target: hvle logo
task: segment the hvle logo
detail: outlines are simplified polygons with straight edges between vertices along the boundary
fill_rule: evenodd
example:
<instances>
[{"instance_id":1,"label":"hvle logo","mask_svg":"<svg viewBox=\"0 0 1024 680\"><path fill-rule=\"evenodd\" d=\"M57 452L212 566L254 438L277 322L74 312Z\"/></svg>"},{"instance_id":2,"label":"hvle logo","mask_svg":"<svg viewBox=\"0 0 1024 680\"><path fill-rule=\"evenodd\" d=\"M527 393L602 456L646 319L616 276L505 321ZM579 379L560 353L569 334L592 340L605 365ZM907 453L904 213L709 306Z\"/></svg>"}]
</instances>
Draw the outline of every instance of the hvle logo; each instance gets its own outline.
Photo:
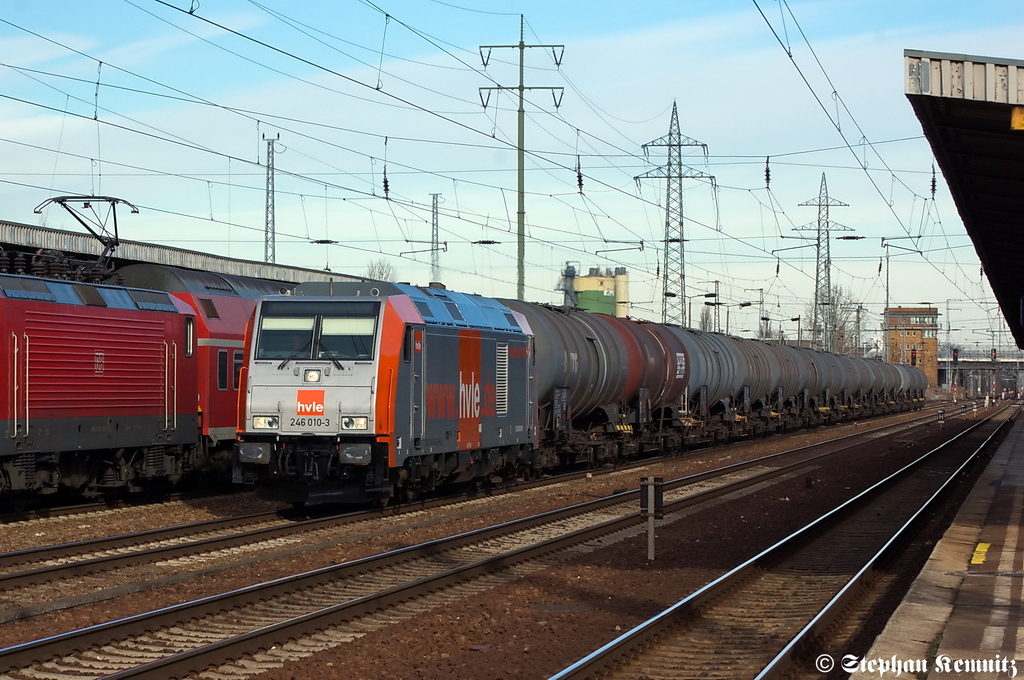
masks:
<instances>
[{"instance_id":1,"label":"hvle logo","mask_svg":"<svg viewBox=\"0 0 1024 680\"><path fill-rule=\"evenodd\" d=\"M297 390L296 415L321 415L325 412L324 399L325 390Z\"/></svg>"}]
</instances>

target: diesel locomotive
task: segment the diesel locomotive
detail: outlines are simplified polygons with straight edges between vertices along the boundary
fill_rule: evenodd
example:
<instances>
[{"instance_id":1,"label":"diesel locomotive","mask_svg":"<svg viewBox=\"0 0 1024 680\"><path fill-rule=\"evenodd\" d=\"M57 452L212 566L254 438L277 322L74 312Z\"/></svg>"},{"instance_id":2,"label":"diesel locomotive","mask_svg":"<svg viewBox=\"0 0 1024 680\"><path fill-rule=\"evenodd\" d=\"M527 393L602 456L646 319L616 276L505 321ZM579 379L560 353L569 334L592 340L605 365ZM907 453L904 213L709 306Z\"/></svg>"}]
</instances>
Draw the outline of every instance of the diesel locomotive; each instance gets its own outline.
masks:
<instances>
[{"instance_id":1,"label":"diesel locomotive","mask_svg":"<svg viewBox=\"0 0 1024 680\"><path fill-rule=\"evenodd\" d=\"M920 407L928 381L920 369L817 352L806 349L556 307L458 293L442 287L366 281L300 284L291 295L259 299L246 336L232 477L238 484L255 484L264 495L293 503L385 501L396 494L406 500L445 484L533 476L548 468L583 461L596 466L627 460L650 451L680 451L695 444L720 442Z\"/></svg>"}]
</instances>

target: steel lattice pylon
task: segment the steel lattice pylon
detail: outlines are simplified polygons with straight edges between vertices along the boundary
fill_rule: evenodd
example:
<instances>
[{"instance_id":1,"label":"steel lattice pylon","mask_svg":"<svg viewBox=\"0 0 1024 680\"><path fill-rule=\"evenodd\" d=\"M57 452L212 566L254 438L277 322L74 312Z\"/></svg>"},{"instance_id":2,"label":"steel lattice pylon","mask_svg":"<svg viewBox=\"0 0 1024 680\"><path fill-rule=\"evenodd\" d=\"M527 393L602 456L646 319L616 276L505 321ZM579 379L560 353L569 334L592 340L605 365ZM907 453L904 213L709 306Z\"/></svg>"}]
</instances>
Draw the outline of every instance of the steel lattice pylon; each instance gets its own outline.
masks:
<instances>
[{"instance_id":1,"label":"steel lattice pylon","mask_svg":"<svg viewBox=\"0 0 1024 680\"><path fill-rule=\"evenodd\" d=\"M439 256L441 248L439 238L439 224L438 201L440 194L436 193L432 193L432 220L431 243L431 282L441 282L441 272Z\"/></svg>"},{"instance_id":2,"label":"steel lattice pylon","mask_svg":"<svg viewBox=\"0 0 1024 680\"><path fill-rule=\"evenodd\" d=\"M713 178L713 176L682 165L682 146L700 146L707 156L707 145L682 135L680 131L676 102L673 102L669 134L643 145L645 155L650 147L667 147L667 161L665 166L657 168L635 178L638 182L641 178L666 178L666 209L664 247L664 258L662 270L662 322L686 326L688 321L686 310L685 262L682 179L687 178Z\"/></svg>"},{"instance_id":3,"label":"steel lattice pylon","mask_svg":"<svg viewBox=\"0 0 1024 680\"><path fill-rule=\"evenodd\" d=\"M834 309L830 276L831 263L830 252L830 231L851 231L850 228L830 223L829 216L829 207L844 207L849 205L828 196L826 177L823 172L818 196L798 205L801 206L818 206L818 218L816 224L795 228L799 230L816 230L816 260L815 291L813 309L812 346L819 351L835 352L835 328L838 310Z\"/></svg>"},{"instance_id":4,"label":"steel lattice pylon","mask_svg":"<svg viewBox=\"0 0 1024 680\"><path fill-rule=\"evenodd\" d=\"M267 144L266 189L265 234L265 263L276 263L275 206L275 191L274 182L275 178L274 155L274 143L280 138L279 134L273 138L263 135Z\"/></svg>"}]
</instances>

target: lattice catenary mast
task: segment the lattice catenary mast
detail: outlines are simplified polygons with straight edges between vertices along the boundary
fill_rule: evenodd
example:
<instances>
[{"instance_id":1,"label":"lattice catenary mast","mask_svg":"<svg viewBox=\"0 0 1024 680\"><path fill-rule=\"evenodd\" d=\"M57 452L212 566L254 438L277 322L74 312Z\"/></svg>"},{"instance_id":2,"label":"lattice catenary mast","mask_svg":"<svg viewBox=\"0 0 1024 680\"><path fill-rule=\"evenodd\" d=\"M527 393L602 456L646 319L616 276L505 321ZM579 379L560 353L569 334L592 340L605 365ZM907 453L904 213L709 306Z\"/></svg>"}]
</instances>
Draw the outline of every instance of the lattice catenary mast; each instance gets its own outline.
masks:
<instances>
[{"instance_id":1,"label":"lattice catenary mast","mask_svg":"<svg viewBox=\"0 0 1024 680\"><path fill-rule=\"evenodd\" d=\"M431 244L431 282L441 282L441 272L439 258L441 246L439 240L439 218L438 207L439 193L432 193L432 221Z\"/></svg>"},{"instance_id":2,"label":"lattice catenary mast","mask_svg":"<svg viewBox=\"0 0 1024 680\"><path fill-rule=\"evenodd\" d=\"M265 248L265 263L276 263L275 246L275 199L274 178L275 174L274 165L274 144L280 138L279 134L272 138L264 134L263 138L267 143L266 188Z\"/></svg>"}]
</instances>

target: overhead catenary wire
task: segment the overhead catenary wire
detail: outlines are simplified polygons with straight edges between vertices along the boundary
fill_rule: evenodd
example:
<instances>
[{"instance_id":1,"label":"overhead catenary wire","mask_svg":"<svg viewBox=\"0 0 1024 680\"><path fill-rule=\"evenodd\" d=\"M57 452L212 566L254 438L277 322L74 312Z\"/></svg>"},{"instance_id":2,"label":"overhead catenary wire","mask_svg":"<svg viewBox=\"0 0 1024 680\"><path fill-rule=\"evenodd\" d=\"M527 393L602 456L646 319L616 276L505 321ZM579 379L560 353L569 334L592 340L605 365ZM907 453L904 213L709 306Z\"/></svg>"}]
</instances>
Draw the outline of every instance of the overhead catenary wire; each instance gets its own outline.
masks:
<instances>
[{"instance_id":1,"label":"overhead catenary wire","mask_svg":"<svg viewBox=\"0 0 1024 680\"><path fill-rule=\"evenodd\" d=\"M578 153L571 153L559 149L555 149L538 152L537 160L537 167L539 171L558 174L559 170L553 166L546 165L547 161L542 159L547 159L560 157L565 158L570 158L572 161L563 163L563 165L569 168L570 177L574 174L577 154L583 157L583 173L586 178L587 194L589 201L584 203L589 214L590 220L595 226L598 233L594 234L594 238L602 238L601 229L599 225L611 224L604 221L607 219L615 220L615 213L603 208L602 210L601 205L604 201L600 195L600 191L613 191L605 186L600 189L591 186L590 175L585 171L589 168L604 167L604 164L596 164L587 162L587 157L602 159L608 159L612 162L607 163L607 167L622 172L623 163L617 161L611 153L602 154L600 149L590 146L591 142L595 137L590 133L584 131L580 136L582 140ZM347 173L352 179L348 181L343 180L337 181L328 180L332 189L335 189L338 194L343 194L353 190L353 197L349 202L352 204L373 200L372 196L358 193L356 189L362 189L365 176L363 173ZM489 225L486 216L486 211L478 210L474 213L466 215L474 219L459 224L472 225L484 225L479 227L481 229L492 229L495 225ZM403 171L399 158L397 156L390 159L388 165L388 175L393 179L399 176L400 172ZM505 188L494 182L476 182L476 180L467 177L465 181L473 183L477 186L483 187L488 186L495 190L495 197L500 192L503 199ZM761 258L774 264L775 259L769 255L764 248L759 252L756 250L744 257L755 259ZM303 181L316 181L320 178L327 178L331 176L327 175L313 175L304 171L303 173L296 173L294 177ZM727 233L726 238L732 239L732 243L742 245L741 249L747 248L751 239L746 236L739 238L735 238L733 233ZM407 206L412 210L422 213L424 207L409 199L405 199L399 202ZM459 181L464 181L463 179L455 180L457 171L452 171L449 173L437 173L444 177L445 181L451 181L455 187ZM385 214L392 210L398 210L398 208L385 208L382 204L375 208L371 207L367 208L369 214L381 214L379 209L383 208ZM786 210L773 210L772 212L776 220L783 220L788 217ZM548 227L542 223L531 225L531 232L535 232L539 235L544 235L541 230ZM473 173L479 175L484 172L488 172L488 169L473 170L472 168L460 171L464 173ZM341 168L346 167L341 163L333 163L327 162L325 168L333 164L336 171L342 172ZM109 175L109 171L112 166L109 163L109 159L104 159L105 169L105 175ZM569 186L564 195L578 195L574 187ZM422 170L408 165L404 172L414 173ZM392 200L396 200L395 195L397 185L403 183L399 183L392 182ZM226 157L226 162L230 165L233 159L237 159L237 156L231 155ZM242 178L245 174L244 170L241 172L235 172L235 178ZM583 232L591 232L593 228L587 228L585 224L587 220L583 220L584 223L583 228ZM720 159L712 159L712 163L723 162L727 162L727 158ZM620 156L627 159L631 156L635 157L635 154L626 153ZM562 244L555 239L549 239L549 242L556 244L560 247ZM557 139L560 135L554 129L552 139ZM705 225L709 230L713 230L715 224L711 223ZM343 199L342 196L332 196L331 201ZM392 140L400 139L401 135L390 135ZM647 201L646 203L652 206L657 205L657 201ZM731 187L724 186L720 188L724 191L731 191ZM316 160L314 155L306 154L304 155L312 160ZM574 214L581 208L578 203L574 208ZM456 141L455 144L466 144L467 147L471 145L461 141ZM108 87L108 83L103 81L102 86L104 89ZM360 131L354 131L358 134L374 134ZM748 189L741 187L736 187L737 190L748 191ZM294 193L301 196L304 190L300 190ZM200 177L196 181L211 181ZM459 225L456 225L455 233L460 230ZM316 124L316 121L304 121L311 124ZM354 153L360 153L356 149L350 149ZM479 147L487 147L487 144L480 144ZM571 179L567 179L567 184L572 184ZM563 120L562 125L568 124L568 121ZM764 240L755 242L758 244L764 243ZM429 143L433 140L420 140ZM773 165L775 162L775 154L773 154ZM621 186L615 189L621 192ZM549 233L557 233L557 231L553 230ZM635 229L634 225L630 224L631 228ZM324 183L325 191L328 186ZM579 231L580 227L577 227L577 235ZM595 153L586 153L591 150ZM586 252L584 244L583 252ZM458 203L457 196L456 197L456 203ZM231 182L226 183L230 186ZM770 205L771 200L767 201ZM623 219L618 221L625 222ZM397 22L393 25L397 26ZM264 116L264 120L268 119ZM432 170L436 173L436 169ZM542 242L538 239L538 243ZM390 81L390 78L385 79ZM388 43L391 42L389 38Z\"/></svg>"}]
</instances>

